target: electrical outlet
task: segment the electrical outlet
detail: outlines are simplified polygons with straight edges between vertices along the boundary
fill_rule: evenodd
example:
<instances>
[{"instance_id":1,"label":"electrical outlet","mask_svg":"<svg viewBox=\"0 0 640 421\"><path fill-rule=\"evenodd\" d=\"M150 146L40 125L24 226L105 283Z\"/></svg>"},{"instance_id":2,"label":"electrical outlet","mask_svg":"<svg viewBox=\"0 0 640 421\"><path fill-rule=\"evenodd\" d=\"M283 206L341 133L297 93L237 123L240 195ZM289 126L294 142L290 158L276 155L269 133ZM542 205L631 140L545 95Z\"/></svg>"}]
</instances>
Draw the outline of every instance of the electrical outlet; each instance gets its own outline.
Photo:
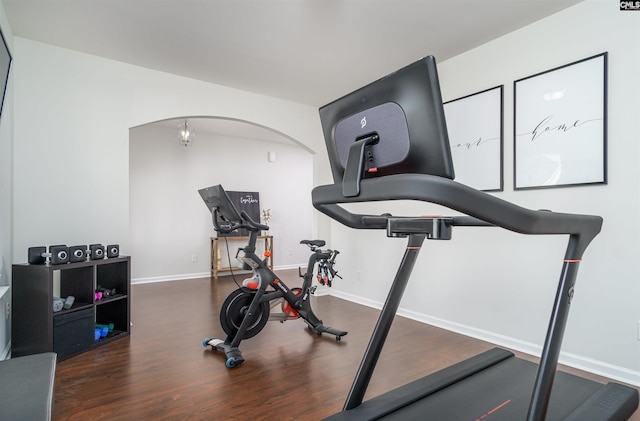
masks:
<instances>
[{"instance_id":1,"label":"electrical outlet","mask_svg":"<svg viewBox=\"0 0 640 421\"><path fill-rule=\"evenodd\" d=\"M293 252L292 249L289 249L288 251L288 255L289 257L292 256Z\"/></svg>"},{"instance_id":2,"label":"electrical outlet","mask_svg":"<svg viewBox=\"0 0 640 421\"><path fill-rule=\"evenodd\" d=\"M192 255L191 259L192 263L196 263L198 261L198 257L195 253L194 255Z\"/></svg>"},{"instance_id":3,"label":"electrical outlet","mask_svg":"<svg viewBox=\"0 0 640 421\"><path fill-rule=\"evenodd\" d=\"M5 316L6 320L8 320L10 316L10 310L11 310L10 306L10 302L6 302L6 311Z\"/></svg>"},{"instance_id":4,"label":"electrical outlet","mask_svg":"<svg viewBox=\"0 0 640 421\"><path fill-rule=\"evenodd\" d=\"M363 271L360 270L356 271L356 280L357 282L361 282L362 280L362 272Z\"/></svg>"}]
</instances>

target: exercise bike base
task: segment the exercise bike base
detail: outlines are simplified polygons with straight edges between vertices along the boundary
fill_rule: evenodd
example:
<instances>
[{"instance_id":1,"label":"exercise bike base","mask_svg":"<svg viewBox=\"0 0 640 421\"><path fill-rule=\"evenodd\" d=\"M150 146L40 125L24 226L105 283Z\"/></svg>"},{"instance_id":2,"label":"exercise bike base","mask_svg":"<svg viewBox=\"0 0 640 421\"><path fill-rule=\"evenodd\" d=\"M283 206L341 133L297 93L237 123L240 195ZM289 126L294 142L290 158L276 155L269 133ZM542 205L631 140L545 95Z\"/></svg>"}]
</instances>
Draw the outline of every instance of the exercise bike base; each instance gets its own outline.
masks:
<instances>
[{"instance_id":1,"label":"exercise bike base","mask_svg":"<svg viewBox=\"0 0 640 421\"><path fill-rule=\"evenodd\" d=\"M226 368L232 368L236 367L244 362L244 359L241 352L238 347L233 347L228 343L219 339L204 338L203 345L206 347L210 347L214 350L220 352L224 354L226 358Z\"/></svg>"},{"instance_id":2,"label":"exercise bike base","mask_svg":"<svg viewBox=\"0 0 640 421\"><path fill-rule=\"evenodd\" d=\"M347 335L348 332L337 329L319 324L315 326L311 325L312 324L307 323L309 328L319 335L323 333L330 334L335 336L337 341L340 341L343 336Z\"/></svg>"}]
</instances>

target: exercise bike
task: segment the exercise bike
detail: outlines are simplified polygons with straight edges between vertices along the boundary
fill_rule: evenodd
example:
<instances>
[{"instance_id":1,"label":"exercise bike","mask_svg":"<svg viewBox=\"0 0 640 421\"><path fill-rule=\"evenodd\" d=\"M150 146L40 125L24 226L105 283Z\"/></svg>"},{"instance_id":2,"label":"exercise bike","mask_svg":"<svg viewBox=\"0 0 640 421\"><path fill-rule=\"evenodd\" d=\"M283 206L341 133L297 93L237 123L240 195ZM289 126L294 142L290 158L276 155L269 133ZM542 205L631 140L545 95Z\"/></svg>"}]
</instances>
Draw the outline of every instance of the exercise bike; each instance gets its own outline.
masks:
<instances>
[{"instance_id":1,"label":"exercise bike","mask_svg":"<svg viewBox=\"0 0 640 421\"><path fill-rule=\"evenodd\" d=\"M318 283L330 286L338 275L334 268L335 259L339 251L321 248L327 244L322 240L303 240L299 243L309 246L311 253L306 271L303 275L299 267L299 276L304 279L301 288L290 288L267 266L267 257L261 259L255 253L257 237L262 230L269 230L268 226L257 223L244 211L239 213L222 187L218 185L199 191L212 212L213 225L217 232L224 234L243 228L250 232L247 246L238 250L237 258L241 251L244 255L239 258L245 269L253 270L253 277L245 280L242 285L228 296L221 307L220 316L221 325L227 336L225 340L207 338L203 339L203 346L225 354L227 368L233 368L245 361L239 348L242 340L252 338L262 330L268 321L281 321L302 318L310 329L318 335L327 334L334 335L339 342L348 332L326 326L314 313L311 307L310 297L318 287L312 285L316 265ZM281 313L271 314L272 309L281 307Z\"/></svg>"}]
</instances>

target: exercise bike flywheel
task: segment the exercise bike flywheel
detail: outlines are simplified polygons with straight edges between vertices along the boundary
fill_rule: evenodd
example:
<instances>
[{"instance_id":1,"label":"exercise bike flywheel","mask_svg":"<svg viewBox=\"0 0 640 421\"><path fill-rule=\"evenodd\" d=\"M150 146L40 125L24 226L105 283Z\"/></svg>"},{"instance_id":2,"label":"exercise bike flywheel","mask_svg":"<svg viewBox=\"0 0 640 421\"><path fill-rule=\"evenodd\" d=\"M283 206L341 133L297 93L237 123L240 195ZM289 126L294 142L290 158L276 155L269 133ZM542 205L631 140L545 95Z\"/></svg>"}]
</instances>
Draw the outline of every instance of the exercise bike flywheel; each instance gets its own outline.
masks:
<instances>
[{"instance_id":1,"label":"exercise bike flywheel","mask_svg":"<svg viewBox=\"0 0 640 421\"><path fill-rule=\"evenodd\" d=\"M255 295L255 291L248 288L242 287L231 293L226 299L221 307L220 320L224 332L231 337L236 335L253 299ZM258 334L265 326L269 318L270 309L268 302L262 302L258 307L256 311L250 319L247 329L242 339L248 339Z\"/></svg>"}]
</instances>

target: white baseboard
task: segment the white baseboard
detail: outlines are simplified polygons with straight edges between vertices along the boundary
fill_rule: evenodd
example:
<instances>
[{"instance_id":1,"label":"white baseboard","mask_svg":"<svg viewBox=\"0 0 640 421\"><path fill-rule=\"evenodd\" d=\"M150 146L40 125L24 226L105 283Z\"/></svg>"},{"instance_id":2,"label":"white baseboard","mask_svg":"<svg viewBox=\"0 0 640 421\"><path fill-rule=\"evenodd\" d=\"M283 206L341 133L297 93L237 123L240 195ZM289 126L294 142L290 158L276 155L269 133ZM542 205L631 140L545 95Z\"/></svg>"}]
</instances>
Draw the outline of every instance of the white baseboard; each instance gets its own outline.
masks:
<instances>
[{"instance_id":1,"label":"white baseboard","mask_svg":"<svg viewBox=\"0 0 640 421\"><path fill-rule=\"evenodd\" d=\"M401 316L450 331L481 340L534 356L540 356L543 346L464 325L427 315L399 308L397 314ZM579 355L561 351L558 363L635 386L640 386L640 371L636 371ZM370 300L340 291L333 290L329 293L336 297L377 309L382 309L383 303Z\"/></svg>"},{"instance_id":2,"label":"white baseboard","mask_svg":"<svg viewBox=\"0 0 640 421\"><path fill-rule=\"evenodd\" d=\"M352 294L347 293L333 289L331 292L331 295L348 301L374 308L381 310L384 305L380 302L363 298Z\"/></svg>"},{"instance_id":3,"label":"white baseboard","mask_svg":"<svg viewBox=\"0 0 640 421\"><path fill-rule=\"evenodd\" d=\"M204 272L200 273L182 274L158 276L154 277L132 278L131 281L132 284L139 284L161 282L173 281L211 277L211 272ZM273 267L276 274L278 270L283 270L296 269L300 267L306 268L306 265L298 264L292 265L285 265ZM236 272L234 269L234 273L238 273L242 274L251 273L248 271L244 271L239 268Z\"/></svg>"},{"instance_id":4,"label":"white baseboard","mask_svg":"<svg viewBox=\"0 0 640 421\"><path fill-rule=\"evenodd\" d=\"M307 263L303 263L305 264L295 264L287 265L275 266L273 270L277 273L278 271L283 270L288 270L301 268L304 271L306 271Z\"/></svg>"},{"instance_id":5,"label":"white baseboard","mask_svg":"<svg viewBox=\"0 0 640 421\"><path fill-rule=\"evenodd\" d=\"M181 280L201 278L210 277L212 273L208 272L202 272L204 273L181 274L161 276L154 277L136 278L132 278L131 283L134 284L139 284L159 282L176 281Z\"/></svg>"},{"instance_id":6,"label":"white baseboard","mask_svg":"<svg viewBox=\"0 0 640 421\"><path fill-rule=\"evenodd\" d=\"M331 294L330 287L321 285L317 285L317 287L313 295L317 297L326 296L332 295Z\"/></svg>"}]
</instances>

